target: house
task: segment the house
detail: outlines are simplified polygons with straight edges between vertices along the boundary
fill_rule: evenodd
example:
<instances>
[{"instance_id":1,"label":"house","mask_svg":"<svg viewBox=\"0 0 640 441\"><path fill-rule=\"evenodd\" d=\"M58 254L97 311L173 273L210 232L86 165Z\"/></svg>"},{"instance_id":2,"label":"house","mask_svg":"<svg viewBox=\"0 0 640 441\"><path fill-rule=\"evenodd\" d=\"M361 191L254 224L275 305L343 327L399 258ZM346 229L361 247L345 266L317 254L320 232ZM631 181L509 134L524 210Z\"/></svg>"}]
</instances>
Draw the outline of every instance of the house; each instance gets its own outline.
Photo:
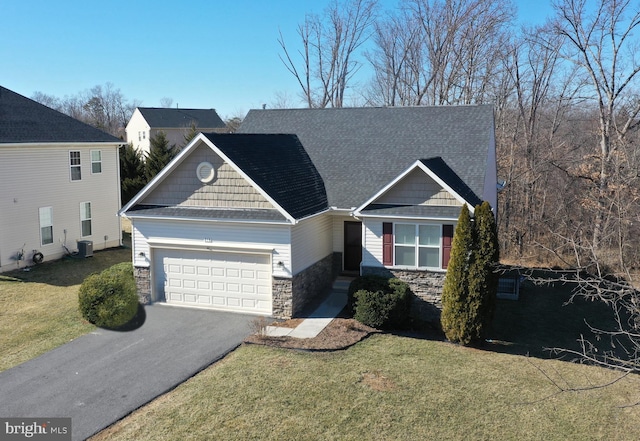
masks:
<instances>
[{"instance_id":1,"label":"house","mask_svg":"<svg viewBox=\"0 0 640 441\"><path fill-rule=\"evenodd\" d=\"M108 134L0 86L0 183L2 190L0 201L0 272L21 268L43 261L56 259L76 250L80 241L85 257L95 250L120 246L122 242L120 219L117 215L120 206L119 151L122 141Z\"/></svg>"},{"instance_id":2,"label":"house","mask_svg":"<svg viewBox=\"0 0 640 441\"><path fill-rule=\"evenodd\" d=\"M134 111L125 129L127 142L132 144L134 148L148 155L150 148L150 139L155 136L161 131L165 133L170 145L183 146L185 142L185 136L189 134L193 125L200 132L227 132L226 125L218 115L215 109L190 109L138 107Z\"/></svg>"},{"instance_id":3,"label":"house","mask_svg":"<svg viewBox=\"0 0 640 441\"><path fill-rule=\"evenodd\" d=\"M463 203L472 210L482 199L496 206L497 198L493 107L481 106L275 110L250 110L237 134L200 134L120 212L131 219L133 227L133 260L141 294L146 301L161 301L178 305L199 306L286 318L298 315L303 308L328 289L337 273L394 275L408 281L421 304L428 310L437 305L448 262L454 228Z\"/></svg>"}]
</instances>

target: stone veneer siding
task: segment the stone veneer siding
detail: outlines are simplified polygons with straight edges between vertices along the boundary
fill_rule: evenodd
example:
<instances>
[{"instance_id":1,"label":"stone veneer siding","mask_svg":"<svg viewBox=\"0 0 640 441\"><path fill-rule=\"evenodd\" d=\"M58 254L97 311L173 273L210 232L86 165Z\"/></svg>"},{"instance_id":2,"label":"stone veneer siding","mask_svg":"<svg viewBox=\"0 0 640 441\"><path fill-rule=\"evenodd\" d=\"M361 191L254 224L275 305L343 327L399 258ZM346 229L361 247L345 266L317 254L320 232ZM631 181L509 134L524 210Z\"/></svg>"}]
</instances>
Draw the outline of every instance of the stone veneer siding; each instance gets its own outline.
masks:
<instances>
[{"instance_id":1,"label":"stone veneer siding","mask_svg":"<svg viewBox=\"0 0 640 441\"><path fill-rule=\"evenodd\" d=\"M137 292L139 300L141 304L146 305L151 303L151 291L150 268L148 267L134 267L134 278L136 282Z\"/></svg>"},{"instance_id":2,"label":"stone veneer siding","mask_svg":"<svg viewBox=\"0 0 640 441\"><path fill-rule=\"evenodd\" d=\"M414 295L411 308L411 314L416 318L426 321L439 323L442 306L441 296L446 272L417 271L403 270L395 270L382 267L362 267L362 275L376 275L390 278L395 277L408 283L412 292Z\"/></svg>"},{"instance_id":3,"label":"stone veneer siding","mask_svg":"<svg viewBox=\"0 0 640 441\"><path fill-rule=\"evenodd\" d=\"M337 273L335 269L336 265L334 263L336 253L327 256L306 269L290 278L273 277L272 293L273 311L273 316L278 318L287 319L294 317L301 313L305 307L324 294L329 290Z\"/></svg>"}]
</instances>

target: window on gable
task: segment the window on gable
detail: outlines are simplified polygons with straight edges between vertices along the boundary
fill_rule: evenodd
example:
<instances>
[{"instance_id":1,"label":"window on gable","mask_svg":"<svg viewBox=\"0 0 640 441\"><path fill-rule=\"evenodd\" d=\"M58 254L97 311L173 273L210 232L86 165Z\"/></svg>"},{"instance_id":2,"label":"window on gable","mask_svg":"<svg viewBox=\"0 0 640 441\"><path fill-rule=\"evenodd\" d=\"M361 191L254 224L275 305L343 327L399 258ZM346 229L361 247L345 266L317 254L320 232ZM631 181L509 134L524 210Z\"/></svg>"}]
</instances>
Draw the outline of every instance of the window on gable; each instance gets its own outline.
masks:
<instances>
[{"instance_id":1,"label":"window on gable","mask_svg":"<svg viewBox=\"0 0 640 441\"><path fill-rule=\"evenodd\" d=\"M70 174L72 182L73 181L81 180L81 160L80 151L70 151L69 154Z\"/></svg>"},{"instance_id":2,"label":"window on gable","mask_svg":"<svg viewBox=\"0 0 640 441\"><path fill-rule=\"evenodd\" d=\"M142 139L146 139L146 131L143 131L142 134Z\"/></svg>"},{"instance_id":3,"label":"window on gable","mask_svg":"<svg viewBox=\"0 0 640 441\"><path fill-rule=\"evenodd\" d=\"M84 237L92 235L92 225L91 218L92 220L91 207L91 202L84 202L80 204L81 231L81 236Z\"/></svg>"},{"instance_id":4,"label":"window on gable","mask_svg":"<svg viewBox=\"0 0 640 441\"><path fill-rule=\"evenodd\" d=\"M442 226L438 224L412 224L394 223L393 248L394 253L393 266L421 269L434 268L440 269L444 266L441 264L442 248Z\"/></svg>"},{"instance_id":5,"label":"window on gable","mask_svg":"<svg viewBox=\"0 0 640 441\"><path fill-rule=\"evenodd\" d=\"M101 151L99 150L92 150L91 153L91 166L92 174L97 174L102 173L102 162Z\"/></svg>"},{"instance_id":6,"label":"window on gable","mask_svg":"<svg viewBox=\"0 0 640 441\"><path fill-rule=\"evenodd\" d=\"M141 136L141 132L138 132L139 141L141 141L142 137Z\"/></svg>"},{"instance_id":7,"label":"window on gable","mask_svg":"<svg viewBox=\"0 0 640 441\"><path fill-rule=\"evenodd\" d=\"M45 245L53 243L53 211L52 207L40 207L39 210L39 220L41 241L41 245Z\"/></svg>"}]
</instances>

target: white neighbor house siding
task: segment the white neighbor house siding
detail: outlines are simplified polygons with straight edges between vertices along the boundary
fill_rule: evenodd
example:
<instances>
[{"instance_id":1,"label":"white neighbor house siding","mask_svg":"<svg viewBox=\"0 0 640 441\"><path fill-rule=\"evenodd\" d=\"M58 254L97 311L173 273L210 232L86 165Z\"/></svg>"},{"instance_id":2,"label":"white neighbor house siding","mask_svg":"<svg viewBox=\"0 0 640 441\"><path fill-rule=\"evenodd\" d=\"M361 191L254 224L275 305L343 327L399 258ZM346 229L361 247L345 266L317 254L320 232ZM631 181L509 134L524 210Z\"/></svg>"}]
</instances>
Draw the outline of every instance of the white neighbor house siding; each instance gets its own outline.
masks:
<instances>
[{"instance_id":1,"label":"white neighbor house siding","mask_svg":"<svg viewBox=\"0 0 640 441\"><path fill-rule=\"evenodd\" d=\"M34 250L43 253L45 261L59 258L64 255L63 242L71 250L77 249L76 240L92 240L94 251L121 245L121 234L120 219L117 215L120 205L120 194L118 149L117 145L61 144L46 144L31 146L26 144L18 146L0 146L0 175L4 186L0 200L0 272L16 269L18 265L15 257L17 252L24 248L25 258L20 267L30 265ZM39 210L43 207L53 207L53 243L41 246L40 237ZM92 235L87 237L81 237L80 202L91 202L92 216ZM70 181L69 151L80 151L82 180ZM96 175L91 172L91 150L100 150L102 155L102 172Z\"/></svg>"},{"instance_id":2,"label":"white neighbor house siding","mask_svg":"<svg viewBox=\"0 0 640 441\"><path fill-rule=\"evenodd\" d=\"M333 252L333 242L332 237L333 217L325 213L302 221L291 228L291 241L292 259L293 263L292 272L295 275L329 255Z\"/></svg>"},{"instance_id":3,"label":"white neighbor house siding","mask_svg":"<svg viewBox=\"0 0 640 441\"><path fill-rule=\"evenodd\" d=\"M140 151L144 154L148 154L150 149L150 128L146 121L138 109L136 108L125 130L128 143L131 143L135 149ZM141 140L139 136L143 132L145 133L145 137Z\"/></svg>"},{"instance_id":4,"label":"white neighbor house siding","mask_svg":"<svg viewBox=\"0 0 640 441\"><path fill-rule=\"evenodd\" d=\"M150 219L132 219L132 245L133 265L139 267L149 267L153 254L153 248L175 248L237 252L248 251L270 254L272 259L273 276L286 278L291 277L291 264L290 229L288 225L241 224L210 222L158 220ZM279 266L277 262L283 262L283 266Z\"/></svg>"}]
</instances>

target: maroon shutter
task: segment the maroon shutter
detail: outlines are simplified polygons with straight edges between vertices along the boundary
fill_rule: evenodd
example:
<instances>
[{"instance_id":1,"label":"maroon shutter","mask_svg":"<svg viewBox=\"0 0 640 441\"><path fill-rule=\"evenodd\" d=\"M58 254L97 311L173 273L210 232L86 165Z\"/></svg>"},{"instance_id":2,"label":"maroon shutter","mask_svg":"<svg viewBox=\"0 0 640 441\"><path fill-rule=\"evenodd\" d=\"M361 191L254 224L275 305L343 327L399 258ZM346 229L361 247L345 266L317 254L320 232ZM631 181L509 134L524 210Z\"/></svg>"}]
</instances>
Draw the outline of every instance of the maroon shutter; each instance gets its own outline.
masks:
<instances>
[{"instance_id":1,"label":"maroon shutter","mask_svg":"<svg viewBox=\"0 0 640 441\"><path fill-rule=\"evenodd\" d=\"M442 268L445 269L448 267L451 252L454 229L452 225L443 225L443 237L442 260Z\"/></svg>"},{"instance_id":2,"label":"maroon shutter","mask_svg":"<svg viewBox=\"0 0 640 441\"><path fill-rule=\"evenodd\" d=\"M388 266L393 266L393 224L385 222L383 225L383 265Z\"/></svg>"}]
</instances>

